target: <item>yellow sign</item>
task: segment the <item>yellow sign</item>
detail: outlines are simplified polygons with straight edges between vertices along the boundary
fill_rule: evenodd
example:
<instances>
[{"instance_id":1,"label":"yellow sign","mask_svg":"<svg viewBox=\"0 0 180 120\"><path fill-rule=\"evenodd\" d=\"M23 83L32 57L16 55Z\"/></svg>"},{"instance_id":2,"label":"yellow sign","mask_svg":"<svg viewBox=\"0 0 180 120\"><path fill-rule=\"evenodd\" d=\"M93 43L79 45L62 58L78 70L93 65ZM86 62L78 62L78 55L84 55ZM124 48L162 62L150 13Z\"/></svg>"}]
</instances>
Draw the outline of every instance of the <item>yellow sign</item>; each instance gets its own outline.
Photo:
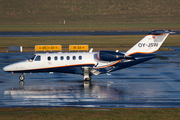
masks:
<instances>
[{"instance_id":1,"label":"yellow sign","mask_svg":"<svg viewBox=\"0 0 180 120\"><path fill-rule=\"evenodd\" d=\"M35 51L61 51L62 47L61 45L36 45L35 47Z\"/></svg>"},{"instance_id":2,"label":"yellow sign","mask_svg":"<svg viewBox=\"0 0 180 120\"><path fill-rule=\"evenodd\" d=\"M88 50L89 48L89 46L87 45L69 45L69 49L70 51L75 50Z\"/></svg>"}]
</instances>

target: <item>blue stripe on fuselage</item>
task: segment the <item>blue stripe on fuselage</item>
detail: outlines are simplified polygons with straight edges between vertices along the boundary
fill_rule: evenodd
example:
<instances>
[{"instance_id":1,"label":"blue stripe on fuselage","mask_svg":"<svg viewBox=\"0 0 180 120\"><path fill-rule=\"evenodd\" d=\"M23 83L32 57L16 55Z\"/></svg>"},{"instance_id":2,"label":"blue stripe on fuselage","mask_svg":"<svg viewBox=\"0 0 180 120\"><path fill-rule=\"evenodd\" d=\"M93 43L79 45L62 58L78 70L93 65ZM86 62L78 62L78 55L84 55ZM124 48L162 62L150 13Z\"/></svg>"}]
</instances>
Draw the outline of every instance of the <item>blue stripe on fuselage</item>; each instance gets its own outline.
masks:
<instances>
[{"instance_id":1,"label":"blue stripe on fuselage","mask_svg":"<svg viewBox=\"0 0 180 120\"><path fill-rule=\"evenodd\" d=\"M57 67L43 68L35 69L23 70L17 71L13 71L11 72L18 73L31 73L46 72L55 72L70 73L77 73L82 74L83 70L82 67L86 66L87 67L92 67L95 65L93 64L89 64L85 65L79 65L69 66L65 67L67 66L60 67L62 66Z\"/></svg>"}]
</instances>

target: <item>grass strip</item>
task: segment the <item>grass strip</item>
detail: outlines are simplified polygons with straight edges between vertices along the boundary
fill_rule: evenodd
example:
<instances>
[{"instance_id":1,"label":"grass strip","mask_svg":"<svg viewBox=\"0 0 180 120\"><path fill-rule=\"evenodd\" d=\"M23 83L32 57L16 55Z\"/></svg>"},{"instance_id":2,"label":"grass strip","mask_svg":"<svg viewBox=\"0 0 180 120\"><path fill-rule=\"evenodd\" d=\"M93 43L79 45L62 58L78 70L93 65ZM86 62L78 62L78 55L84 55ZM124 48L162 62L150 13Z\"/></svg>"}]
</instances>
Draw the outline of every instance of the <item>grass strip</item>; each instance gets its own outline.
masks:
<instances>
[{"instance_id":1,"label":"grass strip","mask_svg":"<svg viewBox=\"0 0 180 120\"><path fill-rule=\"evenodd\" d=\"M7 120L11 119L16 120L25 120L23 119L30 120L34 119L38 120L43 119L50 120L54 119L69 120L73 119L74 120L85 120L83 119L90 120L95 120L99 119L102 120L125 119L138 120L140 119L149 120L170 119L176 120L180 119L180 108L107 108L59 108L0 108L0 112L1 120Z\"/></svg>"},{"instance_id":2,"label":"grass strip","mask_svg":"<svg viewBox=\"0 0 180 120\"><path fill-rule=\"evenodd\" d=\"M70 36L50 37L0 37L1 44L0 45L0 52L7 52L8 48L8 46L23 46L24 50L24 52L33 52L34 50L34 46L37 45L62 45L63 49L62 51L68 51L68 46L70 45L85 44L89 45L89 48L94 48L94 51L103 50L116 50L125 51L127 50L134 45L144 37L144 35L121 35L119 36ZM163 47L168 46L180 46L180 42L179 41L180 35L169 35L166 40L163 44Z\"/></svg>"}]
</instances>

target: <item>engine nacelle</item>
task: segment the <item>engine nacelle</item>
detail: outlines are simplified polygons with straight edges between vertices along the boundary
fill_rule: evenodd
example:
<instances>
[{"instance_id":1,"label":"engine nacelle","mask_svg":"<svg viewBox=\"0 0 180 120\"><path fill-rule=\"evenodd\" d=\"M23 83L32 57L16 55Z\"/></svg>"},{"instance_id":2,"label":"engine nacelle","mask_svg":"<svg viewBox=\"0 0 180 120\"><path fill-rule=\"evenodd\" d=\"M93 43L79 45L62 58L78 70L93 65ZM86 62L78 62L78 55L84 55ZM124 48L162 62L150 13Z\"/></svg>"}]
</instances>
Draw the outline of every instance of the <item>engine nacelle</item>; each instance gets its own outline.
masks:
<instances>
[{"instance_id":1,"label":"engine nacelle","mask_svg":"<svg viewBox=\"0 0 180 120\"><path fill-rule=\"evenodd\" d=\"M121 53L113 51L108 51L100 50L97 55L97 59L99 60L106 61L114 61L118 60L126 58L125 57L125 55Z\"/></svg>"}]
</instances>

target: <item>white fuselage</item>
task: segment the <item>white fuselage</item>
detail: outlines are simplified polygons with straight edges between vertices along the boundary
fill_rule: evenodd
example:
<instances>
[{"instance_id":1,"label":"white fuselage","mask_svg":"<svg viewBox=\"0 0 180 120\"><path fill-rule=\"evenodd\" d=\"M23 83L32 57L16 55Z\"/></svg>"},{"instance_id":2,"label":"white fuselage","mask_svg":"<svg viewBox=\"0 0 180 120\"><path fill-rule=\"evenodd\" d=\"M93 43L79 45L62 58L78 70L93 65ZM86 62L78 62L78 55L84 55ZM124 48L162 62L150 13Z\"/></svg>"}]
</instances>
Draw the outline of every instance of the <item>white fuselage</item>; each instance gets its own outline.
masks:
<instances>
[{"instance_id":1,"label":"white fuselage","mask_svg":"<svg viewBox=\"0 0 180 120\"><path fill-rule=\"evenodd\" d=\"M11 72L26 71L30 71L42 69L58 68L63 67L79 66L83 66L85 67L89 65L93 66L94 69L103 68L104 68L116 62L116 61L111 62L107 61L99 61L97 58L97 52L70 52L72 53L67 52L63 53L64 52L59 52L57 53L38 53L32 58L31 59L16 63L9 65L3 68L5 70L3 71Z\"/></svg>"}]
</instances>

